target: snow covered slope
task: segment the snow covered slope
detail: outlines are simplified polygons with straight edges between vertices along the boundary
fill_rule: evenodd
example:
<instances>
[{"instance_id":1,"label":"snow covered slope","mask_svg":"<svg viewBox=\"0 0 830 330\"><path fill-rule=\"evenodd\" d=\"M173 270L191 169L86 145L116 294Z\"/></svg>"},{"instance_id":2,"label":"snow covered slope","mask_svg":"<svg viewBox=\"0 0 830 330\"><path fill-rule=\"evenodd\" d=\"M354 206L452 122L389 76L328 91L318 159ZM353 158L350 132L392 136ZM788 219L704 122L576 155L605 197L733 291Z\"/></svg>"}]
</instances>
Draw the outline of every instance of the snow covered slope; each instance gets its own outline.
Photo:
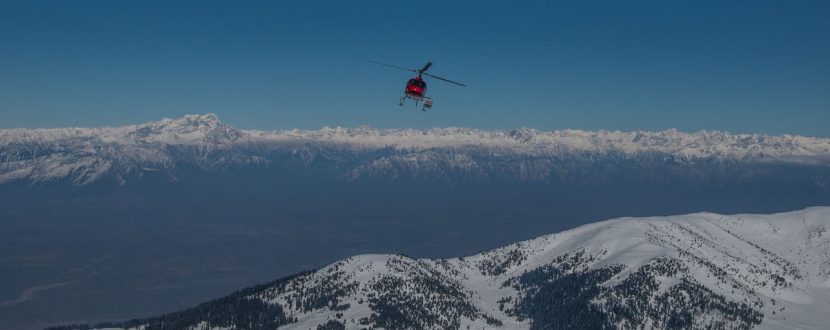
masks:
<instances>
[{"instance_id":1,"label":"snow covered slope","mask_svg":"<svg viewBox=\"0 0 830 330\"><path fill-rule=\"evenodd\" d=\"M461 128L417 129L327 128L314 131L262 131L240 130L220 122L216 115L206 113L122 127L38 129L0 129L0 183L20 181L34 183L62 181L82 186L110 177L120 184L136 180L146 173L162 173L174 181L183 168L195 168L205 171L219 171L242 166L280 169L324 162L333 176L351 180L362 178L442 178L450 181L454 175L486 181L498 176L511 181L537 181L566 176L579 169L570 163L609 160L618 162L635 161L691 163L702 160L805 164L827 167L830 162L830 139L786 135L774 136L703 131L690 134L674 130L656 132L583 131L573 130L545 132L529 129L506 131L488 131Z\"/></svg>"},{"instance_id":2,"label":"snow covered slope","mask_svg":"<svg viewBox=\"0 0 830 330\"><path fill-rule=\"evenodd\" d=\"M830 320L830 207L814 207L799 211L769 215L743 214L730 216L706 213L661 217L613 219L521 242L468 257L448 259L415 259L401 255L360 255L342 260L315 271L302 273L236 293L189 310L154 318L100 326L132 327L163 324L177 328L191 326L233 328L337 329L348 328L427 329L528 329L595 328L611 326L622 328L670 328L779 329L783 328L822 329Z\"/></svg>"}]
</instances>

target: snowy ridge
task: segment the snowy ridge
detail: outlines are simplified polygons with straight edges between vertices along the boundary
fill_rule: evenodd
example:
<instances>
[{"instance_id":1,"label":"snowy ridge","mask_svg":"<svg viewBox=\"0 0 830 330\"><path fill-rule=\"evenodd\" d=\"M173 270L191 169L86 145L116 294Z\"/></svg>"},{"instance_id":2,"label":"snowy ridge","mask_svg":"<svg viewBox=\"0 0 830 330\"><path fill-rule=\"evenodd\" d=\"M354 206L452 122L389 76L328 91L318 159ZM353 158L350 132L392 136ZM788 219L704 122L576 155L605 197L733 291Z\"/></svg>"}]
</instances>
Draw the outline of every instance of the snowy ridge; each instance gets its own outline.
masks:
<instances>
[{"instance_id":1,"label":"snowy ridge","mask_svg":"<svg viewBox=\"0 0 830 330\"><path fill-rule=\"evenodd\" d=\"M163 144L220 144L307 141L339 143L356 147L412 149L424 149L468 146L472 145L494 148L518 149L527 152L560 152L566 150L598 151L611 150L633 153L653 151L689 157L706 157L715 156L739 158L750 157L786 158L803 157L830 158L830 139L788 135L774 136L755 134L734 134L716 131L704 131L688 133L673 129L655 132L641 131L627 132L602 130L594 132L578 130L560 130L548 132L525 128L507 131L490 131L466 128L402 129L390 129L325 127L319 130L295 130L272 131L239 130L221 122L215 114L187 115L178 119L165 119L138 125L101 128L11 129L0 129L0 145L82 140L105 143L132 144L158 143Z\"/></svg>"},{"instance_id":2,"label":"snowy ridge","mask_svg":"<svg viewBox=\"0 0 830 330\"><path fill-rule=\"evenodd\" d=\"M526 165L505 169L520 180L532 180L550 176L551 160L576 155L586 158L617 154L632 158L660 155L684 162L707 159L765 162L800 163L821 166L830 165L830 139L786 135L776 136L705 131L688 133L672 130L657 132L582 131L568 130L546 132L530 129L495 131L459 128L414 129L328 128L312 131L295 130L275 131L239 130L223 123L212 113L120 127L93 128L21 129L0 129L0 183L17 181L44 182L67 180L76 185L85 185L106 177L115 178L121 185L148 172L158 172L175 179L177 167L190 166L209 171L218 171L233 165L279 167L279 161L268 157L285 154L306 162L316 159L324 159L337 164L340 176L351 179L363 177L439 176L460 173L470 176L486 177L494 165L487 160L523 160ZM355 163L344 163L350 156L327 157L335 152L356 154L364 159Z\"/></svg>"},{"instance_id":3,"label":"snowy ridge","mask_svg":"<svg viewBox=\"0 0 830 330\"><path fill-rule=\"evenodd\" d=\"M502 148L533 154L548 154L569 151L584 151L601 152L612 150L632 154L644 152L658 152L686 157L728 157L737 159L750 157L788 160L789 159L818 157L827 160L830 155L830 139L824 139L790 135L774 136L754 134L733 134L715 131L702 131L694 133L682 132L674 129L656 132L640 131L631 132L605 131L560 130L547 132L525 128L508 131L490 131L462 128L439 128L424 130L407 129L337 128L326 128L316 131L298 131L264 132L246 131L254 136L275 139L305 139L379 148L390 147L401 149L419 149L480 146L496 149Z\"/></svg>"},{"instance_id":4,"label":"snowy ridge","mask_svg":"<svg viewBox=\"0 0 830 330\"><path fill-rule=\"evenodd\" d=\"M814 207L799 211L769 215L743 214L730 216L706 213L661 217L613 219L510 245L468 257L447 259L415 259L400 255L364 255L347 258L313 272L299 274L237 295L234 304L218 304L217 310L228 311L243 303L270 307L263 315L220 318L200 317L196 309L117 326L138 327L163 322L184 326L194 322L205 328L241 328L268 324L287 329L383 328L390 329L478 329L576 328L597 327L637 328L818 329L826 327L830 297L830 207ZM246 307L254 315L258 309Z\"/></svg>"}]
</instances>

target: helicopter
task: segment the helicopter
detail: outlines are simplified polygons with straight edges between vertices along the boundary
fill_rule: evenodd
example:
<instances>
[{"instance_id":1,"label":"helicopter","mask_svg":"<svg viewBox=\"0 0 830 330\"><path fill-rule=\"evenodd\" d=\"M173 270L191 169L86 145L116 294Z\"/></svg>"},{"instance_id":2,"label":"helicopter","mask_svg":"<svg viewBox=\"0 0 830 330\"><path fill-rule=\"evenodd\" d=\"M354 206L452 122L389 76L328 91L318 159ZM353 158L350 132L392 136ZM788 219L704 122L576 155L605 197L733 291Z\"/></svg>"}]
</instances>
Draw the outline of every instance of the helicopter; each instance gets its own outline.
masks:
<instances>
[{"instance_id":1,"label":"helicopter","mask_svg":"<svg viewBox=\"0 0 830 330\"><path fill-rule=\"evenodd\" d=\"M417 73L417 77L411 78L407 83L404 91L404 95L400 98L399 106L404 106L404 101L408 98L414 100L417 109L419 102L423 102L422 111L426 111L431 108L433 104L432 99L426 96L426 90L427 86L422 76L427 76L464 87L466 87L466 85L447 79L430 74L425 72L432 66L432 62L428 62L420 69L407 68L373 61L368 61L371 63Z\"/></svg>"}]
</instances>

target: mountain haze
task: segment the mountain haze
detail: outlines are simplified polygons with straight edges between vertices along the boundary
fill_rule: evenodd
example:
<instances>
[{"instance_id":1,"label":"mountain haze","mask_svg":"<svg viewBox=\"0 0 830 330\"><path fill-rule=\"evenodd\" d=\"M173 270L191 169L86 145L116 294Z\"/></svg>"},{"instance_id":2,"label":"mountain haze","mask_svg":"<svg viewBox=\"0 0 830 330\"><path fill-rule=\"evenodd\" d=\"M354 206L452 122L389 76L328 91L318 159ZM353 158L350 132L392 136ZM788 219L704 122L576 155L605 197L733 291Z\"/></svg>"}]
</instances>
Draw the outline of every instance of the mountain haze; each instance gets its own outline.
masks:
<instances>
[{"instance_id":1,"label":"mountain haze","mask_svg":"<svg viewBox=\"0 0 830 330\"><path fill-rule=\"evenodd\" d=\"M347 258L315 271L305 272L241 291L185 311L158 317L100 326L126 327L159 326L235 329L251 328L320 329L362 328L413 329L470 329L492 328L515 329L606 328L676 328L769 329L792 328L817 329L825 326L824 315L830 306L830 207L815 207L804 210L770 215L742 214L729 216L707 213L662 217L613 219L517 243L467 257L444 259L417 259L402 255L363 255Z\"/></svg>"}]
</instances>

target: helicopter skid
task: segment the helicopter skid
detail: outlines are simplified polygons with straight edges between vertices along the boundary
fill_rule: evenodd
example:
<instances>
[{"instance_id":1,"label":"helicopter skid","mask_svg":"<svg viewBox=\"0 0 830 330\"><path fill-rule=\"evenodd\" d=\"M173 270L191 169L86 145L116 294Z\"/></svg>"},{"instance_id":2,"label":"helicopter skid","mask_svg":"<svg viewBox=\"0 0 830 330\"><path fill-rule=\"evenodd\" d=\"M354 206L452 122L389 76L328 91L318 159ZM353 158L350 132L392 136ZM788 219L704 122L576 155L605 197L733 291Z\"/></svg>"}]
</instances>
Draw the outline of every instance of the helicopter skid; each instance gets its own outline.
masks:
<instances>
[{"instance_id":1,"label":"helicopter skid","mask_svg":"<svg viewBox=\"0 0 830 330\"><path fill-rule=\"evenodd\" d=\"M423 102L422 111L426 111L431 108L432 104L432 100L429 98L422 95L410 93L405 93L401 98L399 104L401 106L403 106L406 99L411 99L415 101L415 107L418 108L418 103Z\"/></svg>"}]
</instances>

